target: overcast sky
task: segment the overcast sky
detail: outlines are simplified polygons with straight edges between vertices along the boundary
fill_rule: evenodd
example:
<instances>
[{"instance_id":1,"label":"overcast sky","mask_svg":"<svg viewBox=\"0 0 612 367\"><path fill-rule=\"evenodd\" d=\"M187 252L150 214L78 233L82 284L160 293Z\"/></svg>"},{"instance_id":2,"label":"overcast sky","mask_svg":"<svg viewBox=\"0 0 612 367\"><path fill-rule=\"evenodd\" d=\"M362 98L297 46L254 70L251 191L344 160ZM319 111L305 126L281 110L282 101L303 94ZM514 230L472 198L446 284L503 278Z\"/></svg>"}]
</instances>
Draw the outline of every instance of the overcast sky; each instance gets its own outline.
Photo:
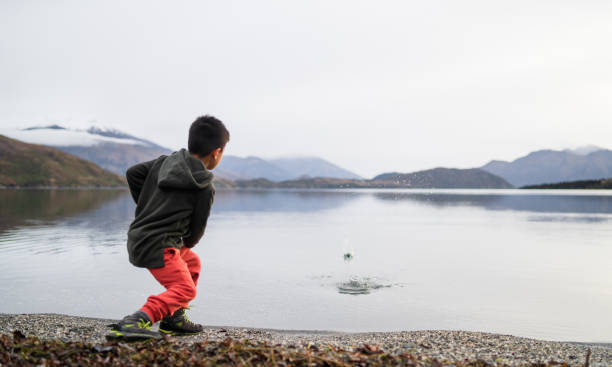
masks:
<instances>
[{"instance_id":1,"label":"overcast sky","mask_svg":"<svg viewBox=\"0 0 612 367\"><path fill-rule=\"evenodd\" d=\"M366 177L388 171L406 172L440 166L465 168L480 166L492 159L512 160L531 151L544 148L558 149L590 144L612 149L612 1L455 1L359 1L355 0L261 1L39 1L0 1L0 124L5 127L56 123L71 127L84 127L93 123L114 127L174 149L185 146L188 126L198 114L213 114L224 121L233 135L226 154L248 156L318 155Z\"/></svg>"}]
</instances>

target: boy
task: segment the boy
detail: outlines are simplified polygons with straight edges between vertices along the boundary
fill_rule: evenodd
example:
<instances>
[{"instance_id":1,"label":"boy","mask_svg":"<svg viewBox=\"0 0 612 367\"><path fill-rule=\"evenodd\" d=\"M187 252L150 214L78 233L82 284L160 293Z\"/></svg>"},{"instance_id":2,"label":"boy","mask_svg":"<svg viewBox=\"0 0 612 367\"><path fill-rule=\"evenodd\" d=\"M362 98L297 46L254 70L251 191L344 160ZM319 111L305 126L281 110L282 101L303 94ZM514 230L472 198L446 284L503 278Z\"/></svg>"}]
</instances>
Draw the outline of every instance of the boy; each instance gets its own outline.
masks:
<instances>
[{"instance_id":1,"label":"boy","mask_svg":"<svg viewBox=\"0 0 612 367\"><path fill-rule=\"evenodd\" d=\"M126 175L131 195L136 203L135 218L129 227L127 244L130 262L135 266L147 268L151 273L166 289L162 294L150 296L140 310L123 318L107 335L108 339L140 340L161 338L161 334L149 329L152 324L161 321L159 329L161 333L177 335L197 334L202 331L202 326L187 319L185 310L196 295L196 288L200 271L200 259L191 249L202 238L212 204L215 192L212 182L213 176L211 172L221 161L225 146L229 139L229 132L220 120L208 115L197 118L190 127L188 141L188 151L183 149L168 156L161 156L155 160L138 164L128 169Z\"/></svg>"}]
</instances>

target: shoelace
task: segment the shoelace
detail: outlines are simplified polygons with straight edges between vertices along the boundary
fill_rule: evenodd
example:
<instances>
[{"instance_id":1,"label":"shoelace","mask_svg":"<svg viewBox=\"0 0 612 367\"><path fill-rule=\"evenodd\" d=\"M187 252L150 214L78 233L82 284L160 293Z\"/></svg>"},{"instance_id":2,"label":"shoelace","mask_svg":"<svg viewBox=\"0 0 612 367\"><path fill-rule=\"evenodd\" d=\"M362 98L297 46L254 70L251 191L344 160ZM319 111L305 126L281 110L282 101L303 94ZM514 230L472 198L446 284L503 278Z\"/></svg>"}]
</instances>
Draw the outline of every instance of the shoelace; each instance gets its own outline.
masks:
<instances>
[{"instance_id":1,"label":"shoelace","mask_svg":"<svg viewBox=\"0 0 612 367\"><path fill-rule=\"evenodd\" d=\"M137 324L139 328L145 329L149 330L151 327L151 322L149 321L144 321L144 319L139 319Z\"/></svg>"},{"instance_id":2,"label":"shoelace","mask_svg":"<svg viewBox=\"0 0 612 367\"><path fill-rule=\"evenodd\" d=\"M184 307L183 310L182 315L181 315L184 319L186 322L191 323L193 322L188 318L186 311L186 310L190 310L190 307Z\"/></svg>"},{"instance_id":3,"label":"shoelace","mask_svg":"<svg viewBox=\"0 0 612 367\"><path fill-rule=\"evenodd\" d=\"M190 309L189 307L185 307L183 310L182 314L182 318L183 318L185 323L190 326L195 327L197 326L197 324L190 320L187 315L185 311Z\"/></svg>"},{"instance_id":4,"label":"shoelace","mask_svg":"<svg viewBox=\"0 0 612 367\"><path fill-rule=\"evenodd\" d=\"M197 325L189 319L186 314L183 315L184 321L185 323L192 326L193 326Z\"/></svg>"}]
</instances>

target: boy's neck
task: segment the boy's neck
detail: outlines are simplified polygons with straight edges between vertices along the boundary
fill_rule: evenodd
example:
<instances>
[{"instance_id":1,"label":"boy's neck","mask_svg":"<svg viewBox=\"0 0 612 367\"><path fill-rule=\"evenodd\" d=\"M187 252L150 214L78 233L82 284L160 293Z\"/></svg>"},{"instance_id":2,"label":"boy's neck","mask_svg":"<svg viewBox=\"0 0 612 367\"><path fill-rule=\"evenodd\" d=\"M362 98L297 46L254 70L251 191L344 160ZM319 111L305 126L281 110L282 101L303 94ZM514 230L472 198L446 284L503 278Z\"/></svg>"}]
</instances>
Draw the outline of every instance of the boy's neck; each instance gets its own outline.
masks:
<instances>
[{"instance_id":1,"label":"boy's neck","mask_svg":"<svg viewBox=\"0 0 612 367\"><path fill-rule=\"evenodd\" d=\"M206 156L202 157L194 153L190 153L191 155L202 162L205 167L205 168L210 169L209 167L211 166L210 158L211 158L210 156Z\"/></svg>"}]
</instances>

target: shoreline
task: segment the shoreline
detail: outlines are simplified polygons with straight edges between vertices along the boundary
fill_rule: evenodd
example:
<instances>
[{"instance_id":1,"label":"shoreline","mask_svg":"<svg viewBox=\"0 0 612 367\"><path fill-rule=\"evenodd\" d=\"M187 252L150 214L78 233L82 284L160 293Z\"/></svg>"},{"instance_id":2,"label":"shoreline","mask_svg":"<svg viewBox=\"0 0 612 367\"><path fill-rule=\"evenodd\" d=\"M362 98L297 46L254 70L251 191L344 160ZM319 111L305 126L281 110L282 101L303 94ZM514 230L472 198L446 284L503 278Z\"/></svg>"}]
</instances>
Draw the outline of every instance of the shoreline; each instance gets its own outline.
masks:
<instances>
[{"instance_id":1,"label":"shoreline","mask_svg":"<svg viewBox=\"0 0 612 367\"><path fill-rule=\"evenodd\" d=\"M393 355L410 354L432 359L455 361L480 360L492 365L518 366L527 364L557 362L566 362L571 366L583 366L586 360L587 350L591 351L590 366L612 366L612 343L590 343L549 341L489 333L452 330L431 330L388 332L361 332L357 333L315 330L281 330L233 327L205 326L203 333L193 336L170 338L171 342L182 345L194 345L205 341L222 342L228 338L258 343L263 342L288 350L305 351L314 347L320 349L328 347L351 351L357 350L365 344L376 346L388 354ZM105 336L109 329L108 325L118 320L103 319L55 314L0 314L0 334L11 335L17 330L29 337L66 342L85 342L93 344L106 343Z\"/></svg>"},{"instance_id":2,"label":"shoreline","mask_svg":"<svg viewBox=\"0 0 612 367\"><path fill-rule=\"evenodd\" d=\"M393 192L399 190L408 192L411 191L418 192L429 191L433 192L464 191L477 192L481 191L492 192L522 192L526 195L531 195L544 192L554 194L561 192L602 193L608 193L612 192L612 188L527 188L523 187L509 188L431 188L409 187L393 187L389 186L381 187L301 187L259 187L255 186L235 187L230 187L220 185L215 186L217 191L290 191L341 191L345 190L354 191L360 191L377 190ZM0 185L0 190L44 191L49 191L58 190L62 191L77 190L98 190L102 191L106 190L129 191L129 186L115 186L12 186Z\"/></svg>"},{"instance_id":3,"label":"shoreline","mask_svg":"<svg viewBox=\"0 0 612 367\"><path fill-rule=\"evenodd\" d=\"M6 186L0 185L0 190L50 190L111 190L123 190L128 191L129 189L128 185L122 186Z\"/></svg>"}]
</instances>

